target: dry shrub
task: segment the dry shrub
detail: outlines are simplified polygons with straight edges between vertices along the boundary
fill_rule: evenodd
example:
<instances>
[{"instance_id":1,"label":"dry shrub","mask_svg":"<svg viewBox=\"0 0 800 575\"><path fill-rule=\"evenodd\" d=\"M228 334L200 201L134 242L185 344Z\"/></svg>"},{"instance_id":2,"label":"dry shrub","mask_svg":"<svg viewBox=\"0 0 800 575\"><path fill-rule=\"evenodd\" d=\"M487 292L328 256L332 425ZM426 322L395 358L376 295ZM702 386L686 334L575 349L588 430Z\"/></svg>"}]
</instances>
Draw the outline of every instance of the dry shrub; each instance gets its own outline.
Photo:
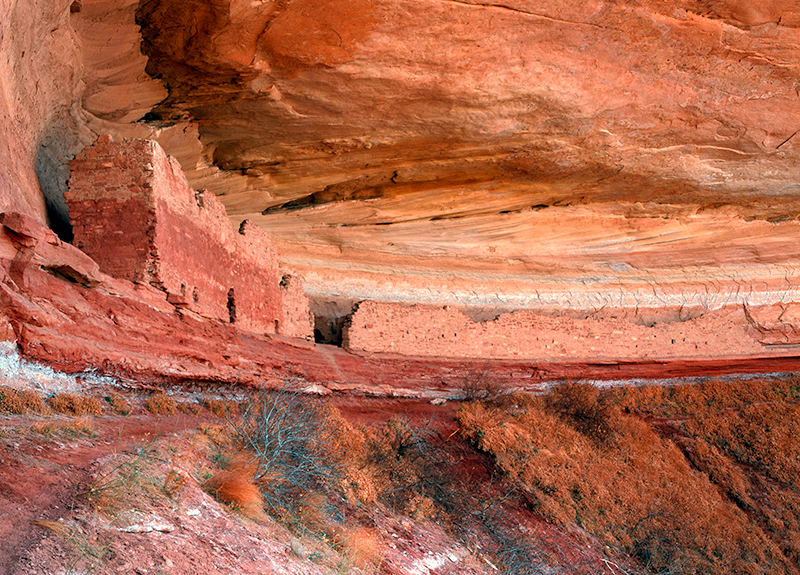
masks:
<instances>
[{"instance_id":1,"label":"dry shrub","mask_svg":"<svg viewBox=\"0 0 800 575\"><path fill-rule=\"evenodd\" d=\"M602 421L614 434L597 443L593 425L586 434L586 416L594 417L592 400L597 404L597 397L580 387L572 387L553 397L529 400L526 408L513 410L484 403L465 404L458 414L463 433L481 449L492 454L498 467L524 490L533 508L553 520L566 525L576 523L602 539L609 545L624 548L654 571L677 569L682 573L746 573L764 571L775 573L795 572L775 544L736 507L724 499L705 474L694 470L678 448L670 441L659 436L643 421L610 408L603 410ZM567 403L570 398L577 398L573 409Z\"/></svg>"},{"instance_id":2,"label":"dry shrub","mask_svg":"<svg viewBox=\"0 0 800 575\"><path fill-rule=\"evenodd\" d=\"M14 388L4 386L0 386L0 412L15 414L23 414L29 412L43 413L48 408L41 396L36 392L32 390L24 389L19 390Z\"/></svg>"},{"instance_id":3,"label":"dry shrub","mask_svg":"<svg viewBox=\"0 0 800 575\"><path fill-rule=\"evenodd\" d=\"M254 480L261 489L267 507L277 516L295 515L296 501L300 494L325 488L338 483L341 476L340 459L329 447L335 443L334 432L322 407L307 397L287 392L262 392L253 397L238 420L229 419L228 423L238 439L240 448L249 454L255 465Z\"/></svg>"},{"instance_id":4,"label":"dry shrub","mask_svg":"<svg viewBox=\"0 0 800 575\"><path fill-rule=\"evenodd\" d=\"M345 496L350 503L357 506L364 504L370 505L377 503L378 497L378 493L373 474L370 470L358 467L347 467L345 470L345 479L342 483L342 488Z\"/></svg>"},{"instance_id":5,"label":"dry shrub","mask_svg":"<svg viewBox=\"0 0 800 575\"><path fill-rule=\"evenodd\" d=\"M591 384L579 382L568 382L553 389L547 397L549 405L569 417L578 431L597 441L605 441L611 434L612 430L608 422L610 415L609 405L605 398L601 399L599 390Z\"/></svg>"},{"instance_id":6,"label":"dry shrub","mask_svg":"<svg viewBox=\"0 0 800 575\"><path fill-rule=\"evenodd\" d=\"M96 399L92 397L63 392L54 395L47 399L47 403L55 412L72 415L98 415L102 413L102 404Z\"/></svg>"},{"instance_id":7,"label":"dry shrub","mask_svg":"<svg viewBox=\"0 0 800 575\"><path fill-rule=\"evenodd\" d=\"M429 434L398 418L391 418L386 426L377 430L356 429L344 419L338 410L313 398L282 392L258 394L244 410L240 420L229 419L229 425L238 438L238 448L255 462L254 479L261 491L266 509L275 517L289 524L328 535L338 529L339 507L347 501L356 507L381 501L418 519L434 518L453 508L454 493L446 474L446 464L429 442Z\"/></svg>"},{"instance_id":8,"label":"dry shrub","mask_svg":"<svg viewBox=\"0 0 800 575\"><path fill-rule=\"evenodd\" d=\"M149 396L144 405L147 410L156 415L170 415L175 413L177 409L177 404L175 400L162 392L156 392Z\"/></svg>"},{"instance_id":9,"label":"dry shrub","mask_svg":"<svg viewBox=\"0 0 800 575\"><path fill-rule=\"evenodd\" d=\"M126 399L119 395L114 393L110 393L103 398L110 406L114 413L125 416L130 414L132 411L132 406Z\"/></svg>"},{"instance_id":10,"label":"dry shrub","mask_svg":"<svg viewBox=\"0 0 800 575\"><path fill-rule=\"evenodd\" d=\"M439 518L446 519L448 513L455 508L456 491L453 477L447 473L451 463L443 458L441 452L435 449L431 441L433 434L425 429L412 426L406 419L392 416L383 428L374 431L367 436L365 468L372 476L372 481L379 499L398 512L407 514L418 520Z\"/></svg>"},{"instance_id":11,"label":"dry shrub","mask_svg":"<svg viewBox=\"0 0 800 575\"><path fill-rule=\"evenodd\" d=\"M496 401L504 395L504 390L490 372L485 370L472 373L468 376L464 378L462 388L462 397L463 401Z\"/></svg>"},{"instance_id":12,"label":"dry shrub","mask_svg":"<svg viewBox=\"0 0 800 575\"><path fill-rule=\"evenodd\" d=\"M354 505L369 504L376 504L378 497L378 491L373 471L368 464L371 432L365 429L357 429L344 419L338 409L324 404L320 409L325 425L330 431L328 438L331 457L335 458L337 467L341 475L340 485L346 498Z\"/></svg>"}]
</instances>

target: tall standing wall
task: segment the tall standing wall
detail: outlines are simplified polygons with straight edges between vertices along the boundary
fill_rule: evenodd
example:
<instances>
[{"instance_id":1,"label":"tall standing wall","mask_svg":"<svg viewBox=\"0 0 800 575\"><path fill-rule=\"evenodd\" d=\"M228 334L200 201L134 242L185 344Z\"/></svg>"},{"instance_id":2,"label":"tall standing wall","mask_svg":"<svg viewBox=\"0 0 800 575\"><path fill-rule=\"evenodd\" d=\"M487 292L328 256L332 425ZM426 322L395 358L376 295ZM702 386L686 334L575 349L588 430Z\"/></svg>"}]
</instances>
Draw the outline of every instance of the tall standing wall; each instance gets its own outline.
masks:
<instances>
[{"instance_id":1,"label":"tall standing wall","mask_svg":"<svg viewBox=\"0 0 800 575\"><path fill-rule=\"evenodd\" d=\"M96 144L83 150L71 163L70 190L66 193L74 234L74 244L95 260L105 273L131 281L147 283L165 291L171 302L205 316L237 324L242 329L258 333L280 333L283 316L276 250L268 235L258 226L245 220L237 231L232 227L224 208L212 193L192 190L176 161L166 155L158 144L149 140L129 139L114 143L109 137L101 137Z\"/></svg>"}]
</instances>

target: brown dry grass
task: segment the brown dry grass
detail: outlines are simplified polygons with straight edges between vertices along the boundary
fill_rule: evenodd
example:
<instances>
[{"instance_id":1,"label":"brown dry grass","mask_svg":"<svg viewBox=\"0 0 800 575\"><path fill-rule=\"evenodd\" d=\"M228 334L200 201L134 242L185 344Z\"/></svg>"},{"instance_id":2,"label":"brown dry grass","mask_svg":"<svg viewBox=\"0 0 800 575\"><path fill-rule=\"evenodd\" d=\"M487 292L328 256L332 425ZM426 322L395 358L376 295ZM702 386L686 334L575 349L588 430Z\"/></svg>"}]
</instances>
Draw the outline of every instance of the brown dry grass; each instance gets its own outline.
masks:
<instances>
[{"instance_id":1,"label":"brown dry grass","mask_svg":"<svg viewBox=\"0 0 800 575\"><path fill-rule=\"evenodd\" d=\"M684 423L683 428L692 436L704 439L740 462L755 467L771 478L787 485L800 488L800 404L757 404L713 414L703 415Z\"/></svg>"},{"instance_id":2,"label":"brown dry grass","mask_svg":"<svg viewBox=\"0 0 800 575\"><path fill-rule=\"evenodd\" d=\"M66 439L73 439L79 437L96 437L96 435L91 417L81 417L67 420L58 419L34 422L29 429L32 432L47 437L56 437Z\"/></svg>"},{"instance_id":3,"label":"brown dry grass","mask_svg":"<svg viewBox=\"0 0 800 575\"><path fill-rule=\"evenodd\" d=\"M176 401L162 392L156 392L148 397L144 404L145 408L152 413L158 415L171 415L175 413L178 407Z\"/></svg>"},{"instance_id":4,"label":"brown dry grass","mask_svg":"<svg viewBox=\"0 0 800 575\"><path fill-rule=\"evenodd\" d=\"M755 398L780 396L780 392L758 384L755 389L737 389L727 393L717 384L704 388L622 390L605 395L586 385L570 384L545 397L510 397L491 403L472 402L464 405L458 415L464 434L481 449L494 455L498 467L524 490L533 508L562 525L578 524L614 547L620 547L639 558L651 571L707 574L798 573L797 564L783 553L788 550L773 539L724 493L748 505L753 500L743 476L707 442L695 451L695 468L676 444L657 433L644 420L623 411L646 412L691 414L695 401L701 414L710 414L712 405L740 405ZM766 447L767 440L757 452L782 469L794 469L791 463ZM730 437L747 430L733 425L726 434L717 426L705 423L706 435ZM754 430L768 422L760 410Z\"/></svg>"},{"instance_id":5,"label":"brown dry grass","mask_svg":"<svg viewBox=\"0 0 800 575\"><path fill-rule=\"evenodd\" d=\"M376 494L376 499L397 511L418 520L436 519L447 523L450 519L449 515L455 506L455 501L459 496L453 478L447 474L450 463L442 452L436 449L431 440L432 434L426 429L413 426L405 419L392 416L383 427L366 432L363 458L358 465L361 472L369 476L369 489Z\"/></svg>"},{"instance_id":6,"label":"brown dry grass","mask_svg":"<svg viewBox=\"0 0 800 575\"><path fill-rule=\"evenodd\" d=\"M739 380L725 380L714 378L692 385L628 387L614 389L609 394L608 400L627 412L652 414L663 417L698 416L714 414L727 409L738 409L755 404L794 401L800 400L800 376L794 375L789 377L761 378L750 378Z\"/></svg>"},{"instance_id":7,"label":"brown dry grass","mask_svg":"<svg viewBox=\"0 0 800 575\"><path fill-rule=\"evenodd\" d=\"M694 466L708 475L730 499L749 514L754 522L777 542L785 556L795 565L800 565L800 474L800 375L785 377L766 377L729 380L712 379L693 386L635 388L615 390L608 399L629 412L671 419L677 430L687 437L685 453Z\"/></svg>"},{"instance_id":8,"label":"brown dry grass","mask_svg":"<svg viewBox=\"0 0 800 575\"><path fill-rule=\"evenodd\" d=\"M99 415L103 412L102 404L95 398L88 396L72 394L67 392L63 392L54 395L46 400L48 404L54 412L72 415Z\"/></svg>"},{"instance_id":9,"label":"brown dry grass","mask_svg":"<svg viewBox=\"0 0 800 575\"><path fill-rule=\"evenodd\" d=\"M334 545L350 565L355 566L363 572L370 572L379 568L383 560L385 544L376 530L370 528L357 526L348 528L342 528L335 534L332 541Z\"/></svg>"},{"instance_id":10,"label":"brown dry grass","mask_svg":"<svg viewBox=\"0 0 800 575\"><path fill-rule=\"evenodd\" d=\"M46 411L47 407L44 400L37 392L27 389L17 389L5 386L0 386L0 412L15 414L24 414L28 412L42 413Z\"/></svg>"},{"instance_id":11,"label":"brown dry grass","mask_svg":"<svg viewBox=\"0 0 800 575\"><path fill-rule=\"evenodd\" d=\"M166 495L171 499L176 499L188 482L187 476L183 473L175 469L171 469L165 476L163 483L163 489Z\"/></svg>"},{"instance_id":12,"label":"brown dry grass","mask_svg":"<svg viewBox=\"0 0 800 575\"><path fill-rule=\"evenodd\" d=\"M210 398L204 398L201 403L207 409L217 417L225 419L231 417L235 417L239 415L239 405L237 402L228 400L221 400Z\"/></svg>"}]
</instances>

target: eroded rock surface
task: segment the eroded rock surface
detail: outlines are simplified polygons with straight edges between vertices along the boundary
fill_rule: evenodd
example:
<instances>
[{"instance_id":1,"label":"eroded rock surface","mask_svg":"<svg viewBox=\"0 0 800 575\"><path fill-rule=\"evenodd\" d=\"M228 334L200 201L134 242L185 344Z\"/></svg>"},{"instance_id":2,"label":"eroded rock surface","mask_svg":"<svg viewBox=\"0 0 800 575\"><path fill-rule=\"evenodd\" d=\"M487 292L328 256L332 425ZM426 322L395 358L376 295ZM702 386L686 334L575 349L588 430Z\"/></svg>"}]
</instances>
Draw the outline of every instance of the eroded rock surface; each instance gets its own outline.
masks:
<instances>
[{"instance_id":1,"label":"eroded rock surface","mask_svg":"<svg viewBox=\"0 0 800 575\"><path fill-rule=\"evenodd\" d=\"M795 258L797 203L798 58L800 39L797 3L682 2L492 3L449 1L297 1L259 3L150 0L138 10L150 72L165 81L171 95L151 115L163 123L196 119L206 157L232 177L214 186L231 213L250 217L277 235L284 261L306 276L309 292L323 301L345 296L478 306L596 308L611 304L617 294L630 295L620 307L646 306L651 293L675 302L718 291L718 304L733 294L752 291L759 282L778 283ZM779 288L769 288L763 302L780 301ZM533 293L552 292L553 296L536 302ZM795 286L791 271L785 286Z\"/></svg>"},{"instance_id":2,"label":"eroded rock surface","mask_svg":"<svg viewBox=\"0 0 800 575\"><path fill-rule=\"evenodd\" d=\"M207 188L221 199L236 226L247 217L273 234L284 267L303 280L321 332L334 341L352 304L361 300L453 304L482 319L518 309L583 317L589 314L632 318L638 323L685 320L721 307L789 305L797 301L800 109L800 6L797 2L593 1L578 5L564 1L492 3L469 0L284 0L253 3L245 0L84 0L55 2L4 0L0 4L0 130L0 209L50 220L62 238L70 238L63 196L69 160L100 134L154 139L179 161L194 189ZM793 339L784 326L760 323L764 341Z\"/></svg>"}]
</instances>

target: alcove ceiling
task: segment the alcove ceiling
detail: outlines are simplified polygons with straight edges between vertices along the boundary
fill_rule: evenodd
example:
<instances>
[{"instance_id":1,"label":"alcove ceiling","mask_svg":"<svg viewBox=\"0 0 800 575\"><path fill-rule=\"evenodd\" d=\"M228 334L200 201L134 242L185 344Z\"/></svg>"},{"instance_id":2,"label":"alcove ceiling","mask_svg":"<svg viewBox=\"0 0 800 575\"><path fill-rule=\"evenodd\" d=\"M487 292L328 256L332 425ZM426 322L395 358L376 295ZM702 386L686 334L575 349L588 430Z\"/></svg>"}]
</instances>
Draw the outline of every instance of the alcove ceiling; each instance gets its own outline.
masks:
<instances>
[{"instance_id":1,"label":"alcove ceiling","mask_svg":"<svg viewBox=\"0 0 800 575\"><path fill-rule=\"evenodd\" d=\"M70 15L84 54L82 104L92 130L129 135L152 134L180 160L193 185L219 194L234 222L249 217L275 235L285 265L303 274L311 294L525 307L538 289L538 301L601 306L623 292L637 293L631 302L658 305L658 297L686 300L686 293L718 291L723 299L737 290L773 292L792 288L800 228L800 3L771 0L507 1L495 3L468 0L83 0Z\"/></svg>"}]
</instances>

